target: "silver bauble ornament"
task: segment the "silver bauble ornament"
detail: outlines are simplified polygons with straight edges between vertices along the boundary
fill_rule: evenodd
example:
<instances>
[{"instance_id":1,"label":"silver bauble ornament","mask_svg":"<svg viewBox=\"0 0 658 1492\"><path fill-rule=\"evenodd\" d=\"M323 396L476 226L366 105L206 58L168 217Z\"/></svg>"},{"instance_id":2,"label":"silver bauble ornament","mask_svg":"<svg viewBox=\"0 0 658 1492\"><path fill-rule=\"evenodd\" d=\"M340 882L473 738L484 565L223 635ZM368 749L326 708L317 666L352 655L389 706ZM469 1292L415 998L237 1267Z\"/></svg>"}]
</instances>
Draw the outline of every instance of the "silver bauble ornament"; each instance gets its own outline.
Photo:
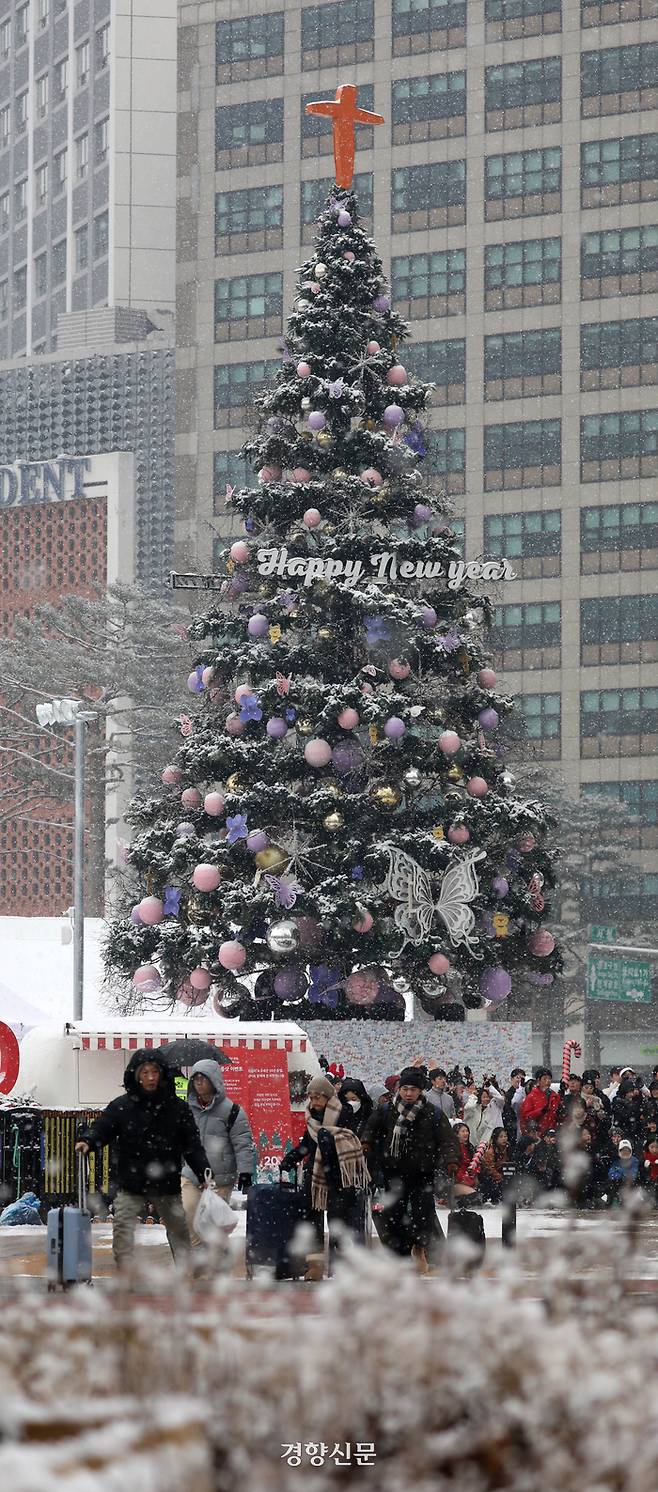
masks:
<instances>
[{"instance_id":1,"label":"silver bauble ornament","mask_svg":"<svg viewBox=\"0 0 658 1492\"><path fill-rule=\"evenodd\" d=\"M288 955L297 949L300 941L299 930L296 923L290 920L286 920L272 924L267 931L266 940L270 951L276 955Z\"/></svg>"},{"instance_id":2,"label":"silver bauble ornament","mask_svg":"<svg viewBox=\"0 0 658 1492\"><path fill-rule=\"evenodd\" d=\"M420 787L422 780L422 774L418 768L411 766L404 774L404 784L411 790L415 790Z\"/></svg>"}]
</instances>

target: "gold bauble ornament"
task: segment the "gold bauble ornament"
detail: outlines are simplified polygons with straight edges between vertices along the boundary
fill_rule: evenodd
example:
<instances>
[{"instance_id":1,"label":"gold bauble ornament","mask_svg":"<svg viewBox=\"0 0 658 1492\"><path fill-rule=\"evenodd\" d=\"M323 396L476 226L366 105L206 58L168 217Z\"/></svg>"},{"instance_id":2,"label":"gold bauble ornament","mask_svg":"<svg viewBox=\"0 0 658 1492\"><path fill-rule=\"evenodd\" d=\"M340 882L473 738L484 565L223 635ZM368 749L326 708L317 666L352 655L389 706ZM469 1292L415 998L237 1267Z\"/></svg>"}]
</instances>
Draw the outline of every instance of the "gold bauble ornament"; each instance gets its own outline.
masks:
<instances>
[{"instance_id":1,"label":"gold bauble ornament","mask_svg":"<svg viewBox=\"0 0 658 1492\"><path fill-rule=\"evenodd\" d=\"M336 832L343 828L345 823L343 814L335 810L325 816L322 822L325 829L330 832Z\"/></svg>"},{"instance_id":2,"label":"gold bauble ornament","mask_svg":"<svg viewBox=\"0 0 658 1492\"><path fill-rule=\"evenodd\" d=\"M372 723L368 728L369 739L371 744L373 746L377 743L378 739L378 728Z\"/></svg>"},{"instance_id":3,"label":"gold bauble ornament","mask_svg":"<svg viewBox=\"0 0 658 1492\"><path fill-rule=\"evenodd\" d=\"M347 478L348 474L344 469L338 468L333 470L333 477L338 480L342 480Z\"/></svg>"},{"instance_id":4,"label":"gold bauble ornament","mask_svg":"<svg viewBox=\"0 0 658 1492\"><path fill-rule=\"evenodd\" d=\"M233 793L237 793L245 791L247 785L238 772L233 772L226 780L226 787L229 792Z\"/></svg>"},{"instance_id":5,"label":"gold bauble ornament","mask_svg":"<svg viewBox=\"0 0 658 1492\"><path fill-rule=\"evenodd\" d=\"M371 790L369 795L373 803L380 807L389 809L397 807L400 803L402 798L402 793L398 787L389 784L376 787Z\"/></svg>"},{"instance_id":6,"label":"gold bauble ornament","mask_svg":"<svg viewBox=\"0 0 658 1492\"><path fill-rule=\"evenodd\" d=\"M387 494L385 488L383 487L373 491L369 495L369 499L371 503L376 504L382 503Z\"/></svg>"},{"instance_id":7,"label":"gold bauble ornament","mask_svg":"<svg viewBox=\"0 0 658 1492\"><path fill-rule=\"evenodd\" d=\"M259 870L277 873L282 872L288 864L290 857L287 852L278 845L270 844L269 846L255 855L255 862Z\"/></svg>"},{"instance_id":8,"label":"gold bauble ornament","mask_svg":"<svg viewBox=\"0 0 658 1492\"><path fill-rule=\"evenodd\" d=\"M276 644L280 639L282 634L280 624L274 624L269 627L269 639L272 644Z\"/></svg>"},{"instance_id":9,"label":"gold bauble ornament","mask_svg":"<svg viewBox=\"0 0 658 1492\"><path fill-rule=\"evenodd\" d=\"M333 438L330 432L322 430L315 435L316 444L323 449L327 448L332 442Z\"/></svg>"},{"instance_id":10,"label":"gold bauble ornament","mask_svg":"<svg viewBox=\"0 0 658 1492\"><path fill-rule=\"evenodd\" d=\"M432 835L437 841L441 841L445 839L445 833L443 827L437 824L432 830Z\"/></svg>"},{"instance_id":11,"label":"gold bauble ornament","mask_svg":"<svg viewBox=\"0 0 658 1492\"><path fill-rule=\"evenodd\" d=\"M463 781L464 775L463 771L457 764L453 764L449 769L447 773L448 779L452 782L459 782Z\"/></svg>"},{"instance_id":12,"label":"gold bauble ornament","mask_svg":"<svg viewBox=\"0 0 658 1492\"><path fill-rule=\"evenodd\" d=\"M322 783L322 791L335 798L341 797L341 790L339 786L336 782L331 781Z\"/></svg>"},{"instance_id":13,"label":"gold bauble ornament","mask_svg":"<svg viewBox=\"0 0 658 1492\"><path fill-rule=\"evenodd\" d=\"M510 918L508 914L502 913L496 913L492 919L494 930L497 938L504 938L508 936Z\"/></svg>"},{"instance_id":14,"label":"gold bauble ornament","mask_svg":"<svg viewBox=\"0 0 658 1492\"><path fill-rule=\"evenodd\" d=\"M334 630L326 626L318 628L317 636L319 640L326 641L334 640Z\"/></svg>"},{"instance_id":15,"label":"gold bauble ornament","mask_svg":"<svg viewBox=\"0 0 658 1492\"><path fill-rule=\"evenodd\" d=\"M299 735L313 735L313 722L307 718L299 719L295 722L295 729Z\"/></svg>"}]
</instances>

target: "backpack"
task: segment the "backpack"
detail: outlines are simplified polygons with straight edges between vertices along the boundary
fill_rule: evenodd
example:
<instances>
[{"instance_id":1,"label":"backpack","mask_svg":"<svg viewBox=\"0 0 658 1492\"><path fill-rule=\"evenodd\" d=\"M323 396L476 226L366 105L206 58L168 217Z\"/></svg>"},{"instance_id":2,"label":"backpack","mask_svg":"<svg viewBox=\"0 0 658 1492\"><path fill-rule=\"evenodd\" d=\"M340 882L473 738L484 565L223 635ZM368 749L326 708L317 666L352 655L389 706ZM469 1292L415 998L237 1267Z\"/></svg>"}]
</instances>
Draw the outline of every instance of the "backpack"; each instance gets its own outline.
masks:
<instances>
[{"instance_id":1,"label":"backpack","mask_svg":"<svg viewBox=\"0 0 658 1492\"><path fill-rule=\"evenodd\" d=\"M226 1122L227 1134L229 1134L238 1117L240 1110L240 1106L235 1102L233 1102Z\"/></svg>"}]
</instances>

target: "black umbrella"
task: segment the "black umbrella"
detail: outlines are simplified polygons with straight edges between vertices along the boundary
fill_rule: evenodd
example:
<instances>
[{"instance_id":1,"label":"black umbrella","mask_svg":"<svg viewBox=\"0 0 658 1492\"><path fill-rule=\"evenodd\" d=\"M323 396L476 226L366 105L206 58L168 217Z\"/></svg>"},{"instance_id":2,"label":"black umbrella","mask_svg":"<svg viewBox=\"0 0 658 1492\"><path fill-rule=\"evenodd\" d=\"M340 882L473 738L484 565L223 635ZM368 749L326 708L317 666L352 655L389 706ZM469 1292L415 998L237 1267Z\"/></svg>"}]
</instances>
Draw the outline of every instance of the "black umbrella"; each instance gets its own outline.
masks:
<instances>
[{"instance_id":1,"label":"black umbrella","mask_svg":"<svg viewBox=\"0 0 658 1492\"><path fill-rule=\"evenodd\" d=\"M231 1065L230 1059L219 1046L215 1046L200 1038L190 1037L180 1039L161 1047L160 1050L168 1065L173 1068L187 1068L192 1066L200 1060L213 1060L220 1065Z\"/></svg>"}]
</instances>

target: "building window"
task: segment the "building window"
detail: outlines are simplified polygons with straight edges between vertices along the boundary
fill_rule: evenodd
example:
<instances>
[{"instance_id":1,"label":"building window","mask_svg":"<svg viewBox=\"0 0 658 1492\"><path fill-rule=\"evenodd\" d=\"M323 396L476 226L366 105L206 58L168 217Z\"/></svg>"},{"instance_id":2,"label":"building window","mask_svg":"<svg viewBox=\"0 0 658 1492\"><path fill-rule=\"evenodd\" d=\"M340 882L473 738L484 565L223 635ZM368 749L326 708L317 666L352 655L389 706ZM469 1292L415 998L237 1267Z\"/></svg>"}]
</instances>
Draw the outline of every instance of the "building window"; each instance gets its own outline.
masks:
<instances>
[{"instance_id":1,"label":"building window","mask_svg":"<svg viewBox=\"0 0 658 1492\"><path fill-rule=\"evenodd\" d=\"M0 321L6 321L8 314L8 281L6 279L0 282Z\"/></svg>"},{"instance_id":2,"label":"building window","mask_svg":"<svg viewBox=\"0 0 658 1492\"><path fill-rule=\"evenodd\" d=\"M451 47L463 47L466 42L466 0L392 0L393 56L438 52Z\"/></svg>"},{"instance_id":3,"label":"building window","mask_svg":"<svg viewBox=\"0 0 658 1492\"><path fill-rule=\"evenodd\" d=\"M506 557L514 562L513 567L522 578L539 578L559 575L561 567L561 516L559 510L540 511L490 515L484 519L484 546L487 555L498 558Z\"/></svg>"},{"instance_id":4,"label":"building window","mask_svg":"<svg viewBox=\"0 0 658 1492\"><path fill-rule=\"evenodd\" d=\"M453 429L431 430L427 432L428 455L425 468L431 481L438 480L438 484L451 494L457 494L465 492L465 474L466 432L462 427Z\"/></svg>"},{"instance_id":5,"label":"building window","mask_svg":"<svg viewBox=\"0 0 658 1492\"><path fill-rule=\"evenodd\" d=\"M47 259L47 254L44 252L34 258L34 286L35 298L39 299L46 295L48 288Z\"/></svg>"},{"instance_id":6,"label":"building window","mask_svg":"<svg viewBox=\"0 0 658 1492\"><path fill-rule=\"evenodd\" d=\"M528 421L487 426L484 431L484 488L489 490L560 485L561 478L561 420Z\"/></svg>"},{"instance_id":7,"label":"building window","mask_svg":"<svg viewBox=\"0 0 658 1492\"><path fill-rule=\"evenodd\" d=\"M25 90L16 96L15 107L15 112L16 132L18 136L26 130L28 119L28 91Z\"/></svg>"},{"instance_id":8,"label":"building window","mask_svg":"<svg viewBox=\"0 0 658 1492\"><path fill-rule=\"evenodd\" d=\"M5 232L9 228L10 214L10 202L9 193L5 191L0 196L0 231Z\"/></svg>"},{"instance_id":9,"label":"building window","mask_svg":"<svg viewBox=\"0 0 658 1492\"><path fill-rule=\"evenodd\" d=\"M581 296L584 300L611 296L655 293L658 289L658 225L590 233L583 235L581 250Z\"/></svg>"},{"instance_id":10,"label":"building window","mask_svg":"<svg viewBox=\"0 0 658 1492\"><path fill-rule=\"evenodd\" d=\"M394 80L391 87L392 144L405 144L466 134L466 74L462 70L410 78Z\"/></svg>"},{"instance_id":11,"label":"building window","mask_svg":"<svg viewBox=\"0 0 658 1492\"><path fill-rule=\"evenodd\" d=\"M463 337L442 341L412 342L405 354L410 370L415 377L435 385L431 397L432 406L465 403L466 342Z\"/></svg>"},{"instance_id":12,"label":"building window","mask_svg":"<svg viewBox=\"0 0 658 1492\"><path fill-rule=\"evenodd\" d=\"M658 382L658 317L641 318L588 324L581 327L581 388L585 390L654 384Z\"/></svg>"},{"instance_id":13,"label":"building window","mask_svg":"<svg viewBox=\"0 0 658 1492\"><path fill-rule=\"evenodd\" d=\"M216 109L216 169L281 161L283 157L283 99L274 99L224 106Z\"/></svg>"},{"instance_id":14,"label":"building window","mask_svg":"<svg viewBox=\"0 0 658 1492\"><path fill-rule=\"evenodd\" d=\"M485 310L494 310L524 306L557 303L561 300L561 238L533 239L504 244L493 244L485 247Z\"/></svg>"},{"instance_id":15,"label":"building window","mask_svg":"<svg viewBox=\"0 0 658 1492\"><path fill-rule=\"evenodd\" d=\"M651 502L591 506L581 510L581 573L586 574L658 568L658 504Z\"/></svg>"},{"instance_id":16,"label":"building window","mask_svg":"<svg viewBox=\"0 0 658 1492\"><path fill-rule=\"evenodd\" d=\"M497 334L485 337L484 353L485 399L494 401L502 399L557 394L561 393L561 329L552 329Z\"/></svg>"},{"instance_id":17,"label":"building window","mask_svg":"<svg viewBox=\"0 0 658 1492\"><path fill-rule=\"evenodd\" d=\"M89 138L87 132L76 139L75 144L76 172L76 176L78 180L82 180L87 176L89 157Z\"/></svg>"},{"instance_id":18,"label":"building window","mask_svg":"<svg viewBox=\"0 0 658 1492\"><path fill-rule=\"evenodd\" d=\"M624 833L624 844L630 847L646 849L658 847L658 780L645 779L581 783L581 795L585 797L604 796L625 805L634 819L638 821L635 825L625 826Z\"/></svg>"},{"instance_id":19,"label":"building window","mask_svg":"<svg viewBox=\"0 0 658 1492\"><path fill-rule=\"evenodd\" d=\"M280 360L263 360L250 363L223 364L214 368L214 392L215 428L227 426L239 426L246 423L254 407L254 397L262 392L267 385L272 383L280 367Z\"/></svg>"},{"instance_id":20,"label":"building window","mask_svg":"<svg viewBox=\"0 0 658 1492\"><path fill-rule=\"evenodd\" d=\"M489 220L561 211L561 150L558 146L486 157L485 163L485 216Z\"/></svg>"},{"instance_id":21,"label":"building window","mask_svg":"<svg viewBox=\"0 0 658 1492\"><path fill-rule=\"evenodd\" d=\"M49 23L50 11L49 0L38 0L38 4L37 8L39 29L45 29Z\"/></svg>"},{"instance_id":22,"label":"building window","mask_svg":"<svg viewBox=\"0 0 658 1492\"><path fill-rule=\"evenodd\" d=\"M306 69L341 66L371 60L374 55L374 0L340 0L340 4L324 4L303 8L301 12L301 35L302 67Z\"/></svg>"},{"instance_id":23,"label":"building window","mask_svg":"<svg viewBox=\"0 0 658 1492\"><path fill-rule=\"evenodd\" d=\"M35 181L35 205L37 211L46 205L48 197L48 163L46 161L37 167Z\"/></svg>"},{"instance_id":24,"label":"building window","mask_svg":"<svg viewBox=\"0 0 658 1492\"><path fill-rule=\"evenodd\" d=\"M628 595L582 599L580 609L581 661L582 665L597 665L652 662L658 660L658 595Z\"/></svg>"},{"instance_id":25,"label":"building window","mask_svg":"<svg viewBox=\"0 0 658 1492\"><path fill-rule=\"evenodd\" d=\"M55 195L66 189L67 179L67 149L66 147L54 155L53 161L54 173L54 185Z\"/></svg>"},{"instance_id":26,"label":"building window","mask_svg":"<svg viewBox=\"0 0 658 1492\"><path fill-rule=\"evenodd\" d=\"M658 195L658 134L632 135L619 138L581 143L581 203L583 208L614 205L623 202L654 200Z\"/></svg>"},{"instance_id":27,"label":"building window","mask_svg":"<svg viewBox=\"0 0 658 1492\"><path fill-rule=\"evenodd\" d=\"M17 223L21 221L27 216L27 179L23 179L15 185L15 219Z\"/></svg>"},{"instance_id":28,"label":"building window","mask_svg":"<svg viewBox=\"0 0 658 1492\"><path fill-rule=\"evenodd\" d=\"M604 25L618 24L643 19L656 19L655 0L581 0L581 24L583 28Z\"/></svg>"},{"instance_id":29,"label":"building window","mask_svg":"<svg viewBox=\"0 0 658 1492\"><path fill-rule=\"evenodd\" d=\"M89 242L88 227L85 223L75 233L75 269L77 273L87 268L89 260Z\"/></svg>"},{"instance_id":30,"label":"building window","mask_svg":"<svg viewBox=\"0 0 658 1492\"><path fill-rule=\"evenodd\" d=\"M56 102L61 103L66 97L68 86L68 57L63 57L54 67Z\"/></svg>"},{"instance_id":31,"label":"building window","mask_svg":"<svg viewBox=\"0 0 658 1492\"><path fill-rule=\"evenodd\" d=\"M284 69L284 16L282 11L270 14L254 15L216 23L216 80L218 84L242 80L282 74Z\"/></svg>"},{"instance_id":32,"label":"building window","mask_svg":"<svg viewBox=\"0 0 658 1492\"><path fill-rule=\"evenodd\" d=\"M85 87L89 81L90 59L90 45L88 40L86 40L76 47L76 85L78 89Z\"/></svg>"},{"instance_id":33,"label":"building window","mask_svg":"<svg viewBox=\"0 0 658 1492\"><path fill-rule=\"evenodd\" d=\"M531 693L521 695L519 702L520 711L526 727L526 738L540 751L543 758L555 760L561 755L561 695L557 693Z\"/></svg>"},{"instance_id":34,"label":"building window","mask_svg":"<svg viewBox=\"0 0 658 1492\"><path fill-rule=\"evenodd\" d=\"M96 70L101 71L108 67L110 58L110 23L108 22L97 30L95 40L95 54Z\"/></svg>"},{"instance_id":35,"label":"building window","mask_svg":"<svg viewBox=\"0 0 658 1492\"><path fill-rule=\"evenodd\" d=\"M466 219L466 160L456 160L396 169L392 171L392 232L405 232L465 223Z\"/></svg>"},{"instance_id":36,"label":"building window","mask_svg":"<svg viewBox=\"0 0 658 1492\"><path fill-rule=\"evenodd\" d=\"M67 266L67 251L66 238L53 245L52 254L52 265L51 270L53 287L61 284L66 280Z\"/></svg>"},{"instance_id":37,"label":"building window","mask_svg":"<svg viewBox=\"0 0 658 1492\"><path fill-rule=\"evenodd\" d=\"M108 160L109 142L109 118L104 118L96 123L94 127L95 161L96 167L103 164Z\"/></svg>"},{"instance_id":38,"label":"building window","mask_svg":"<svg viewBox=\"0 0 658 1492\"><path fill-rule=\"evenodd\" d=\"M245 337L261 337L275 334L281 330L283 307L283 286L281 273L269 273L244 276L215 281L215 341L239 340Z\"/></svg>"},{"instance_id":39,"label":"building window","mask_svg":"<svg viewBox=\"0 0 658 1492\"><path fill-rule=\"evenodd\" d=\"M492 131L561 122L561 57L557 56L485 68L485 111L486 129Z\"/></svg>"},{"instance_id":40,"label":"building window","mask_svg":"<svg viewBox=\"0 0 658 1492\"><path fill-rule=\"evenodd\" d=\"M658 474L658 409L638 411L627 411L587 416L581 419L581 480L585 482L654 477Z\"/></svg>"},{"instance_id":41,"label":"building window","mask_svg":"<svg viewBox=\"0 0 658 1492\"><path fill-rule=\"evenodd\" d=\"M440 252L400 256L393 259L391 267L393 298L400 315L423 321L429 317L463 314L466 308L466 253L464 249L454 249Z\"/></svg>"},{"instance_id":42,"label":"building window","mask_svg":"<svg viewBox=\"0 0 658 1492\"><path fill-rule=\"evenodd\" d=\"M213 511L216 516L226 516L226 490L227 486L239 489L253 484L253 472L249 466L240 456L239 449L215 452L213 459Z\"/></svg>"},{"instance_id":43,"label":"building window","mask_svg":"<svg viewBox=\"0 0 658 1492\"><path fill-rule=\"evenodd\" d=\"M502 605L496 609L496 619L491 635L492 646L503 655L505 670L560 667L561 649L561 610L559 602L539 602L533 603Z\"/></svg>"},{"instance_id":44,"label":"building window","mask_svg":"<svg viewBox=\"0 0 658 1492\"><path fill-rule=\"evenodd\" d=\"M561 30L561 0L485 0L486 38L488 42L497 40L518 38L558 32Z\"/></svg>"},{"instance_id":45,"label":"building window","mask_svg":"<svg viewBox=\"0 0 658 1492\"><path fill-rule=\"evenodd\" d=\"M36 96L37 114L39 118L43 118L47 114L49 95L49 79L48 74L44 74L36 81Z\"/></svg>"},{"instance_id":46,"label":"building window","mask_svg":"<svg viewBox=\"0 0 658 1492\"><path fill-rule=\"evenodd\" d=\"M630 757L658 752L658 688L581 691L580 733L581 739L581 757L586 758L606 756Z\"/></svg>"},{"instance_id":47,"label":"building window","mask_svg":"<svg viewBox=\"0 0 658 1492\"><path fill-rule=\"evenodd\" d=\"M306 103L317 99L317 88L302 96L300 107L301 115L301 153L304 158L330 155L333 150L333 136L326 117L306 113ZM365 125L356 125L357 148L359 152L372 148L374 127ZM359 86L358 102L360 107L370 110L374 110L374 86L370 84Z\"/></svg>"},{"instance_id":48,"label":"building window","mask_svg":"<svg viewBox=\"0 0 658 1492\"><path fill-rule=\"evenodd\" d=\"M646 43L581 53L581 112L583 117L606 115L655 108L658 103L658 43Z\"/></svg>"},{"instance_id":49,"label":"building window","mask_svg":"<svg viewBox=\"0 0 658 1492\"><path fill-rule=\"evenodd\" d=\"M94 219L93 228L94 246L93 244L94 256L94 261L107 256L109 252L109 216L107 210Z\"/></svg>"},{"instance_id":50,"label":"building window","mask_svg":"<svg viewBox=\"0 0 658 1492\"><path fill-rule=\"evenodd\" d=\"M11 19L5 19L0 22L0 56L4 59L9 57L11 49Z\"/></svg>"},{"instance_id":51,"label":"building window","mask_svg":"<svg viewBox=\"0 0 658 1492\"><path fill-rule=\"evenodd\" d=\"M25 4L16 9L15 16L15 44L17 49L21 47L27 43L29 32L29 5Z\"/></svg>"},{"instance_id":52,"label":"building window","mask_svg":"<svg viewBox=\"0 0 658 1492\"><path fill-rule=\"evenodd\" d=\"M25 308L27 299L27 265L14 270L13 279L13 307L14 311L20 311Z\"/></svg>"},{"instance_id":53,"label":"building window","mask_svg":"<svg viewBox=\"0 0 658 1492\"><path fill-rule=\"evenodd\" d=\"M306 244L314 241L318 220L328 200L335 190L335 183L332 177L304 179L300 185L301 242ZM358 198L359 216L360 224L368 231L372 230L373 208L373 173L358 173L353 179L353 189Z\"/></svg>"},{"instance_id":54,"label":"building window","mask_svg":"<svg viewBox=\"0 0 658 1492\"><path fill-rule=\"evenodd\" d=\"M11 114L10 105L6 103L0 110L0 149L6 147L9 143L11 127Z\"/></svg>"},{"instance_id":55,"label":"building window","mask_svg":"<svg viewBox=\"0 0 658 1492\"><path fill-rule=\"evenodd\" d=\"M283 240L283 189L281 185L267 187L259 187L235 191L215 193L215 254L281 248Z\"/></svg>"}]
</instances>

